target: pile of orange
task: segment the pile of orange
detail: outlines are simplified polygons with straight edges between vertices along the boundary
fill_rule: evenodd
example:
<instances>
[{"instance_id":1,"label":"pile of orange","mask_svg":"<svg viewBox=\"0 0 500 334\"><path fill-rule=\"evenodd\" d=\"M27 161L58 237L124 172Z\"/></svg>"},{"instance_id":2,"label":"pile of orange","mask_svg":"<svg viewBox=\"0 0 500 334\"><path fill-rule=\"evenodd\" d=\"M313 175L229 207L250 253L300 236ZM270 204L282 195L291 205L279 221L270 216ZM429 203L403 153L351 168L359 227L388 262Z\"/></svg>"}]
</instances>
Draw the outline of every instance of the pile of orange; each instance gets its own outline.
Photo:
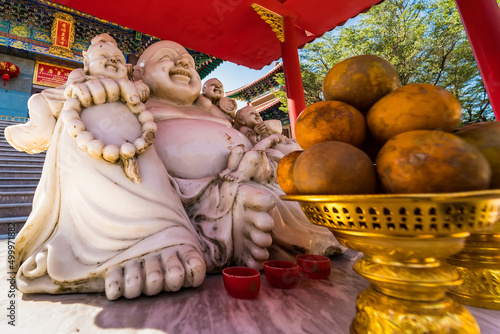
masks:
<instances>
[{"instance_id":1,"label":"pile of orange","mask_svg":"<svg viewBox=\"0 0 500 334\"><path fill-rule=\"evenodd\" d=\"M438 86L429 84L408 84L400 87L397 71L387 60L373 55L361 55L344 60L330 69L323 81L323 94L326 100L312 104L304 109L297 119L295 129L296 138L303 151L297 151L284 157L278 165L277 178L280 185L287 194L328 194L417 193L435 193L480 190L491 188L500 188L500 122L480 123L457 129L461 119L462 108L459 102L452 93Z\"/></svg>"}]
</instances>

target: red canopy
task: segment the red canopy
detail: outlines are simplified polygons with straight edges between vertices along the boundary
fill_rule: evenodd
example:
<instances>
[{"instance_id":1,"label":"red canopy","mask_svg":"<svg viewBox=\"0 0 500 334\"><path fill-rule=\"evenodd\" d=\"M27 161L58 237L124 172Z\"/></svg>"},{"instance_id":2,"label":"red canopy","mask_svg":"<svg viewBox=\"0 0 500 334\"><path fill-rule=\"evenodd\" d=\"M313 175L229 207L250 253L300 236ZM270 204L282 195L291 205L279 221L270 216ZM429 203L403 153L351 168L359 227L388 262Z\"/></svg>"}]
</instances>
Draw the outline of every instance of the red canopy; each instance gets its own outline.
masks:
<instances>
[{"instance_id":1,"label":"red canopy","mask_svg":"<svg viewBox=\"0 0 500 334\"><path fill-rule=\"evenodd\" d=\"M121 0L113 1L91 0L52 0L60 4L153 36L163 39L175 41L186 47L250 68L259 69L282 57L280 42L268 24L252 9L252 4L256 3L284 17L291 16L295 18L295 24L297 47L302 46L382 0L227 0L190 0L176 1L154 0Z\"/></svg>"},{"instance_id":2,"label":"red canopy","mask_svg":"<svg viewBox=\"0 0 500 334\"><path fill-rule=\"evenodd\" d=\"M176 41L186 47L250 68L259 69L283 57L292 132L295 119L305 106L297 48L311 41L340 24L383 0L213 0L183 0L179 1L161 0L119 0L113 1L91 0L52 0L60 4L89 14L93 16L163 39ZM500 66L498 60L500 44L500 10L496 0L455 0L463 21L496 117L500 119ZM264 21L252 6L255 3L271 13ZM272 28L281 32L286 38L280 42ZM274 22L277 16L279 23Z\"/></svg>"}]
</instances>

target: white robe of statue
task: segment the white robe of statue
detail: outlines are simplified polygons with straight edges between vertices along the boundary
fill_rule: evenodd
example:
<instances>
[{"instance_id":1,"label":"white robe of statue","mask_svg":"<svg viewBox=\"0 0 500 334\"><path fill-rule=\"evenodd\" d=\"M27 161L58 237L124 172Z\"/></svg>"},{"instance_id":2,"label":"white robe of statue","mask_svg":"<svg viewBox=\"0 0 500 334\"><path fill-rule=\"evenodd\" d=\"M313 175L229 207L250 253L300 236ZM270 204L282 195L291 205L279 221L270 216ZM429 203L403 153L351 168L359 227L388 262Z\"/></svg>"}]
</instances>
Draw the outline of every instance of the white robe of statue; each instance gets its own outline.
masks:
<instances>
[{"instance_id":1,"label":"white robe of statue","mask_svg":"<svg viewBox=\"0 0 500 334\"><path fill-rule=\"evenodd\" d=\"M201 83L192 58L181 45L169 41L162 41L147 47L133 71L136 82L108 80L100 77L83 79L68 85L73 95L83 106L81 113L41 108L40 118L50 126L40 132L32 131L32 124L12 130L10 141L20 143L17 147L49 145L41 179L36 191L31 215L16 239L17 283L19 290L26 293L105 292L109 300L121 297L133 298L142 294L153 295L163 291L175 291L183 287L195 287L201 285L207 272L219 272L224 267L236 264L261 269L263 262L271 258L284 258L292 260L295 253L335 254L344 249L327 229L313 225L307 219L298 203L283 201L278 197L283 194L276 181L276 167L280 158L295 147L293 142L282 141L280 135L275 134L253 145L244 134L233 128L228 119L215 116L194 103L200 93ZM79 147L67 115L79 117L86 129L105 144L119 146L127 142L131 143L145 133L138 107L150 113L156 133L154 143L134 158L141 181L134 180L119 161L113 164ZM152 92L144 108L138 90L146 84ZM95 44L98 51L113 47L105 36ZM41 94L36 96L34 102L50 105ZM58 109L66 95L58 94ZM76 100L68 98L64 103L70 106Z\"/></svg>"}]
</instances>

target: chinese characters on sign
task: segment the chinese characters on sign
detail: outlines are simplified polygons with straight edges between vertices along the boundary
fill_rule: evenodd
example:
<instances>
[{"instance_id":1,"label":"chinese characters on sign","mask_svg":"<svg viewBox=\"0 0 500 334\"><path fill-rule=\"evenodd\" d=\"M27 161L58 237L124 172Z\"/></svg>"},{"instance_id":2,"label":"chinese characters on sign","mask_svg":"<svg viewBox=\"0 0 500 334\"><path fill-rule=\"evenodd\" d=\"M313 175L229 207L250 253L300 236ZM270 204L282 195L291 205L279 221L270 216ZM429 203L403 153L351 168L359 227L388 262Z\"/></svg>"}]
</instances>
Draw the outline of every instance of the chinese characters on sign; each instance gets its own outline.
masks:
<instances>
[{"instance_id":1,"label":"chinese characters on sign","mask_svg":"<svg viewBox=\"0 0 500 334\"><path fill-rule=\"evenodd\" d=\"M75 36L75 20L71 15L64 13L59 12L54 14L54 21L52 25L51 34L51 41L52 45L50 46L49 51L51 53L62 57L73 58L73 53L70 48L72 48Z\"/></svg>"},{"instance_id":2,"label":"chinese characters on sign","mask_svg":"<svg viewBox=\"0 0 500 334\"><path fill-rule=\"evenodd\" d=\"M56 23L56 32L55 45L60 46L67 48L69 48L69 31L71 27L71 23L63 20L57 20Z\"/></svg>"},{"instance_id":3,"label":"chinese characters on sign","mask_svg":"<svg viewBox=\"0 0 500 334\"><path fill-rule=\"evenodd\" d=\"M46 86L53 87L57 87L63 85L67 80L70 73L73 69L71 68L53 65L48 63L40 62L37 61L35 65L35 70L33 80L33 84L41 85Z\"/></svg>"}]
</instances>

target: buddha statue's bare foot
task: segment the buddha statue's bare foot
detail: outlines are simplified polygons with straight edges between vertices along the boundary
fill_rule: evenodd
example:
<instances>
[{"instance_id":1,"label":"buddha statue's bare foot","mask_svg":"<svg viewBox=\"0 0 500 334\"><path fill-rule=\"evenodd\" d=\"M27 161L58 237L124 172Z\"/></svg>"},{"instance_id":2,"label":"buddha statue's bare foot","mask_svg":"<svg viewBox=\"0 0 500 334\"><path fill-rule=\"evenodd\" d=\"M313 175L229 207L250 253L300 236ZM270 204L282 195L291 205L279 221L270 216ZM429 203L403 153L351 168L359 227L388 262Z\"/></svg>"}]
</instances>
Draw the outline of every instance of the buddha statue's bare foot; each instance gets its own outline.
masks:
<instances>
[{"instance_id":1,"label":"buddha statue's bare foot","mask_svg":"<svg viewBox=\"0 0 500 334\"><path fill-rule=\"evenodd\" d=\"M230 168L226 168L217 175L223 180L226 181L233 181L234 179L231 175L234 171L234 170Z\"/></svg>"},{"instance_id":2,"label":"buddha statue's bare foot","mask_svg":"<svg viewBox=\"0 0 500 334\"><path fill-rule=\"evenodd\" d=\"M274 222L268 211L272 209L276 204L273 194L269 190L247 184L243 184L239 188L236 201L237 202L233 212L233 233L234 251L233 258L237 264L258 269L262 269L262 263L268 259L269 253L267 249L272 243L271 232L274 226Z\"/></svg>"},{"instance_id":3,"label":"buddha statue's bare foot","mask_svg":"<svg viewBox=\"0 0 500 334\"><path fill-rule=\"evenodd\" d=\"M241 183L250 180L250 178L248 177L243 173L239 171L229 171L231 172L223 175L220 175L223 180L225 181Z\"/></svg>"},{"instance_id":4,"label":"buddha statue's bare foot","mask_svg":"<svg viewBox=\"0 0 500 334\"><path fill-rule=\"evenodd\" d=\"M142 294L149 295L155 295L163 291L177 291L182 287L196 287L201 285L204 279L206 271L206 266L204 260L198 251L187 245L173 246L154 253L148 254L141 258L133 259L126 262L119 266L115 266L108 269L104 275L106 297L110 300L114 300L122 296L129 299L137 297Z\"/></svg>"}]
</instances>

